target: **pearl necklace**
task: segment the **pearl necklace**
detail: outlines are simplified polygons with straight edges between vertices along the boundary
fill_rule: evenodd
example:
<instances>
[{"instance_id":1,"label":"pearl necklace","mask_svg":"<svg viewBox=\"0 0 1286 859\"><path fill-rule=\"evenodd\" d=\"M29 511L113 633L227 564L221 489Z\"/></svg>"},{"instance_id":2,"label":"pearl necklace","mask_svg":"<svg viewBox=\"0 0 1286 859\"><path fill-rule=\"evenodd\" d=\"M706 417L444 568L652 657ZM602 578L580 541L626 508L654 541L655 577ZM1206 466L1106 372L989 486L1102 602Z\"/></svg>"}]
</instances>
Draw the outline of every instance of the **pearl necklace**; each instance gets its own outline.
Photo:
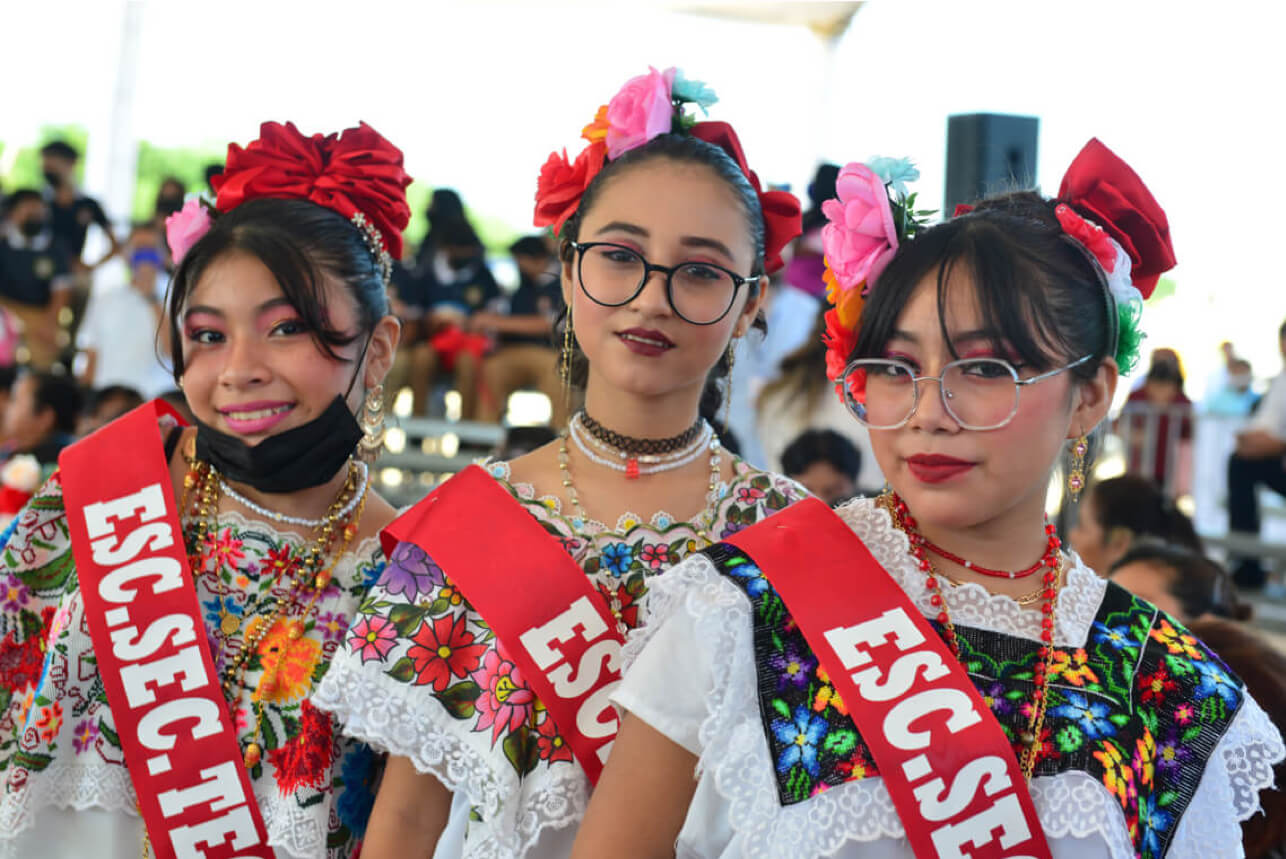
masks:
<instances>
[{"instance_id":1,"label":"pearl necklace","mask_svg":"<svg viewBox=\"0 0 1286 859\"><path fill-rule=\"evenodd\" d=\"M621 451L610 451L626 461L619 462L595 452L593 446L603 444L592 438L587 438L583 429L574 417L569 424L569 434L580 452L594 462L626 475L627 479L635 479L640 475L657 473L675 469L694 461L709 444L713 436L713 430L707 422L702 421L702 428L695 442L688 448L661 456L634 456Z\"/></svg>"},{"instance_id":2,"label":"pearl necklace","mask_svg":"<svg viewBox=\"0 0 1286 859\"><path fill-rule=\"evenodd\" d=\"M714 525L719 499L719 482L721 458L721 446L716 436L709 441L710 461L710 479L706 501L706 506L696 524L698 538L708 545L714 542L709 535ZM572 481L567 444L568 433L561 434L558 456L559 467L562 478L562 483L579 518L583 520L588 519ZM602 462L610 467L615 464L608 462ZM591 456L591 461L599 461Z\"/></svg>"},{"instance_id":3,"label":"pearl necklace","mask_svg":"<svg viewBox=\"0 0 1286 859\"><path fill-rule=\"evenodd\" d=\"M260 516L278 523L313 529L321 527L328 521L328 517L313 519L293 516L270 510L258 504L234 490L221 476L218 482L220 492ZM369 467L365 462L358 460L356 466L360 476L356 479L362 490L353 496L344 507L335 513L335 518L346 518L365 497L368 484Z\"/></svg>"}]
</instances>

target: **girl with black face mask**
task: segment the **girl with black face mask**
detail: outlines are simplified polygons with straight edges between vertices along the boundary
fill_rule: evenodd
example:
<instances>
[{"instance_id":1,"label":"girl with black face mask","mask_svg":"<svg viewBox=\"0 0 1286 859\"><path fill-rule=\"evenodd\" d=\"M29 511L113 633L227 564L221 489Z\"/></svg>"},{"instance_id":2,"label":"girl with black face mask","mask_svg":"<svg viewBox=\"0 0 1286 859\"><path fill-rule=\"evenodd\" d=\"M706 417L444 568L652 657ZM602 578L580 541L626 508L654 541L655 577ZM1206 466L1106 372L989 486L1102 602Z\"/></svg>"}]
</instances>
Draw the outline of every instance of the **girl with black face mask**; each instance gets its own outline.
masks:
<instances>
[{"instance_id":1,"label":"girl with black face mask","mask_svg":"<svg viewBox=\"0 0 1286 859\"><path fill-rule=\"evenodd\" d=\"M6 600L0 610L0 767L10 779L0 799L0 856L177 855L198 842L216 849L223 838L244 855L342 856L352 853L364 828L375 759L364 745L339 737L330 717L312 706L311 696L355 610L385 565L377 537L395 511L372 491L361 454L380 447L384 380L400 334L386 299L388 273L409 216L401 152L365 125L336 135L305 137L289 124L268 123L245 149L232 144L213 208L193 201L168 221L168 240L178 265L168 305L174 373L196 423L183 428L156 404L147 404L76 444L6 537Z\"/></svg>"}]
</instances>

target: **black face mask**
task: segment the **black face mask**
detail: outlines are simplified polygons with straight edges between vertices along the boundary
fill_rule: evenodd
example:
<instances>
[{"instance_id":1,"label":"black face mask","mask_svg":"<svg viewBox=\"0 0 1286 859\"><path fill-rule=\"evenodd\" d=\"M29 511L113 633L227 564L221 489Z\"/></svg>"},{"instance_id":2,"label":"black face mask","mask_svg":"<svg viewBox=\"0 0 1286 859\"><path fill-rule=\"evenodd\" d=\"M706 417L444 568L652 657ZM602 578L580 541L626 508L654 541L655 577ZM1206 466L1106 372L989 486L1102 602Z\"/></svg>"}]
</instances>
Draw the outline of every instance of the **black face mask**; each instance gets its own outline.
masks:
<instances>
[{"instance_id":1,"label":"black face mask","mask_svg":"<svg viewBox=\"0 0 1286 859\"><path fill-rule=\"evenodd\" d=\"M63 182L60 174L50 171L43 171L43 177L48 185L54 188L59 188Z\"/></svg>"},{"instance_id":2,"label":"black face mask","mask_svg":"<svg viewBox=\"0 0 1286 859\"><path fill-rule=\"evenodd\" d=\"M321 485L332 479L352 453L364 433L341 396L337 396L321 415L305 424L265 439L252 447L236 436L220 432L197 420L196 457L211 463L226 479L247 484L265 493L288 493Z\"/></svg>"},{"instance_id":3,"label":"black face mask","mask_svg":"<svg viewBox=\"0 0 1286 859\"><path fill-rule=\"evenodd\" d=\"M40 235L45 229L45 221L38 219L30 219L22 222L19 226L20 231L26 238L34 238Z\"/></svg>"}]
</instances>

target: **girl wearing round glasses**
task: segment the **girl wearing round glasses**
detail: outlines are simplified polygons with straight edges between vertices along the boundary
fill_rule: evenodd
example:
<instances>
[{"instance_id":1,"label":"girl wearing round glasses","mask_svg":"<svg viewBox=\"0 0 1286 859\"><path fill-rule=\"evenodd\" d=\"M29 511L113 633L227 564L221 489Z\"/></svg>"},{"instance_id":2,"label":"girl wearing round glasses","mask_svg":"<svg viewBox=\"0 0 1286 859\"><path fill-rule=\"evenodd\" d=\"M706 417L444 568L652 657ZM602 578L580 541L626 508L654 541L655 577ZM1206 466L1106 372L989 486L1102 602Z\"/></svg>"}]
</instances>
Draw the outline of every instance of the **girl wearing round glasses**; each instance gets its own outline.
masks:
<instances>
[{"instance_id":1,"label":"girl wearing round glasses","mask_svg":"<svg viewBox=\"0 0 1286 859\"><path fill-rule=\"evenodd\" d=\"M1272 764L1286 755L1280 737L1237 678L1177 621L1098 576L1062 547L1044 512L1052 471L1068 447L1074 460L1067 482L1074 496L1084 484L1086 437L1107 414L1119 373L1136 358L1140 301L1173 263L1165 215L1131 169L1095 140L1074 161L1054 201L1027 191L988 200L931 229L922 226L901 182L911 172L907 164L850 165L842 171L825 234L832 308L828 317L829 374L857 419L870 427L873 449L891 488L879 499L854 501L834 513L810 499L683 562L653 586L646 622L626 643L626 677L613 696L626 715L572 855L603 856L617 831L640 817L650 823L611 855L783 856L1023 856L1132 857L1239 855L1239 822L1258 809L1258 790L1272 784Z\"/></svg>"},{"instance_id":2,"label":"girl wearing round glasses","mask_svg":"<svg viewBox=\"0 0 1286 859\"><path fill-rule=\"evenodd\" d=\"M555 152L541 172L535 223L554 227L562 240L563 374L569 385L583 389L585 405L557 441L511 462L470 469L452 478L389 529L390 569L358 614L319 698L353 734L391 753L366 834L364 856L444 855L567 856L618 721L607 696L618 678L623 633L637 624L654 578L679 559L789 505L804 494L796 484L727 455L697 409L727 369L732 341L755 323L767 274L780 265L779 251L799 230L799 206L788 194L761 191L728 124L693 121L688 105L713 103L709 89L671 69L631 79L583 133L590 145L573 162Z\"/></svg>"}]
</instances>

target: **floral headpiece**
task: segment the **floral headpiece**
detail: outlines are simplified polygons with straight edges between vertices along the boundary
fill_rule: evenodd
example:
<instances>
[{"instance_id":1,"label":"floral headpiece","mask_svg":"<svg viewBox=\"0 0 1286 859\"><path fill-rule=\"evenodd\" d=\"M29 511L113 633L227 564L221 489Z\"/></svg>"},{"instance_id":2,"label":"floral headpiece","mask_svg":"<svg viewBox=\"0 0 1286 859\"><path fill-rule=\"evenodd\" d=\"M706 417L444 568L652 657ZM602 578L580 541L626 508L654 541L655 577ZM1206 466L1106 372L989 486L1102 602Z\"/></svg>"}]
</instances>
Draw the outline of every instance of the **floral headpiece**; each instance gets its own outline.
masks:
<instances>
[{"instance_id":1,"label":"floral headpiece","mask_svg":"<svg viewBox=\"0 0 1286 859\"><path fill-rule=\"evenodd\" d=\"M706 84L689 80L675 67L659 72L652 67L647 74L630 79L608 104L600 107L593 121L581 131L588 144L572 162L565 150L553 152L542 167L537 187L534 224L539 227L552 227L557 234L578 209L583 194L606 163L666 132L698 138L722 148L737 164L759 197L765 228L765 268L770 274L782 267L781 250L801 232L801 210L797 198L785 191L764 191L756 174L749 167L734 130L725 122L698 121L687 105L695 105L704 114L718 99Z\"/></svg>"},{"instance_id":2,"label":"floral headpiece","mask_svg":"<svg viewBox=\"0 0 1286 859\"><path fill-rule=\"evenodd\" d=\"M229 211L247 200L258 198L304 199L330 209L351 221L361 231L386 283L390 280L393 258L401 257L403 245L402 232L411 218L405 190L412 180L404 170L402 152L364 122L339 134L303 136L292 123L265 122L261 125L260 138L243 147L230 143L224 172L211 180L217 195L213 208L199 200L189 200L180 212L166 219L167 237L176 263L211 228L213 216Z\"/></svg>"},{"instance_id":3,"label":"floral headpiece","mask_svg":"<svg viewBox=\"0 0 1286 859\"><path fill-rule=\"evenodd\" d=\"M1112 352L1123 374L1129 372L1137 362L1143 335L1140 326L1142 303L1152 294L1161 274L1176 265L1166 215L1136 173L1097 139L1091 139L1071 163L1060 186L1054 213L1069 240L1074 242L1101 274L1114 327ZM870 165L850 164L841 171L837 187L839 199L825 202L822 209L830 222L823 230L828 297L834 307L826 313L827 373L837 384L855 346L864 299L903 239L911 238L923 225L918 218L932 213L913 210L915 194L907 195L903 182L919 178L909 162L875 158ZM954 211L954 217L968 216L974 207L962 204Z\"/></svg>"},{"instance_id":4,"label":"floral headpiece","mask_svg":"<svg viewBox=\"0 0 1286 859\"><path fill-rule=\"evenodd\" d=\"M836 182L837 198L822 203L822 210L828 221L821 232L826 265L824 276L828 299L832 306L825 316L828 378L838 384L855 345L865 298L901 243L920 231L935 210L915 210L916 193L908 193L906 183L919 179L919 171L908 159L873 158L868 164L850 163L840 170Z\"/></svg>"}]
</instances>

